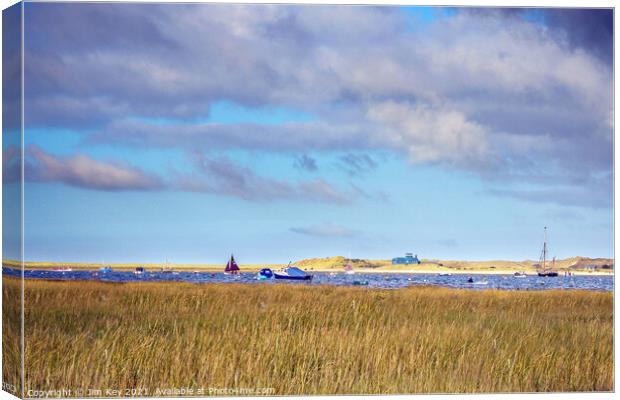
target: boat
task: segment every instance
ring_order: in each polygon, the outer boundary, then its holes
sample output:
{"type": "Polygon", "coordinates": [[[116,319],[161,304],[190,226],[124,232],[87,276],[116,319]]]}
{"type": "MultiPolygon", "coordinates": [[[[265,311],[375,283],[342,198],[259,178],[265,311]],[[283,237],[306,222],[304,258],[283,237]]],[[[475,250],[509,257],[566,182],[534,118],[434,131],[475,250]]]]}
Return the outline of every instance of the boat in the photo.
{"type": "Polygon", "coordinates": [[[439,273],[438,276],[450,276],[453,274],[449,273],[439,273]]]}
{"type": "Polygon", "coordinates": [[[109,266],[104,266],[99,269],[99,272],[104,273],[106,273],[113,272],[112,268],[109,266]]]}
{"type": "Polygon", "coordinates": [[[165,267],[162,267],[160,271],[162,273],[173,273],[173,269],[168,265],[168,259],[166,259],[166,263],[165,267]]]}
{"type": "Polygon", "coordinates": [[[304,271],[296,267],[290,265],[289,262],[289,266],[281,270],[273,273],[276,280],[277,279],[300,280],[311,280],[313,276],[308,274],[304,271]]]}
{"type": "Polygon", "coordinates": [[[231,254],[230,260],[228,262],[225,268],[224,273],[227,274],[239,274],[240,269],[234,259],[233,255],[231,254]]]}
{"type": "Polygon", "coordinates": [[[269,268],[264,268],[260,270],[257,275],[257,279],[262,280],[269,279],[273,278],[273,271],[269,268]]]}
{"type": "Polygon", "coordinates": [[[145,271],[144,267],[136,267],[134,273],[134,274],[139,275],[144,273],[145,271]]]}
{"type": "Polygon", "coordinates": [[[524,272],[518,272],[520,271],[516,272],[512,275],[516,278],[523,278],[527,277],[526,273],[524,272]]]}
{"type": "Polygon", "coordinates": [[[60,268],[55,268],[51,271],[58,272],[71,272],[72,270],[72,268],[68,267],[58,267],[60,268]]]}
{"type": "Polygon", "coordinates": [[[345,274],[350,274],[348,275],[355,274],[355,271],[354,271],[352,266],[351,266],[350,262],[346,262],[348,263],[344,266],[345,274]]]}
{"type": "Polygon", "coordinates": [[[538,265],[542,267],[537,273],[539,277],[558,277],[558,272],[553,270],[555,267],[555,257],[553,258],[553,262],[552,269],[547,269],[546,261],[547,257],[548,250],[547,243],[547,228],[545,225],[544,230],[544,238],[543,247],[540,258],[541,264],[538,265]]]}
{"type": "Polygon", "coordinates": [[[477,285],[486,285],[489,283],[488,280],[484,279],[475,281],[473,278],[474,277],[469,277],[466,282],[470,284],[477,285]]]}

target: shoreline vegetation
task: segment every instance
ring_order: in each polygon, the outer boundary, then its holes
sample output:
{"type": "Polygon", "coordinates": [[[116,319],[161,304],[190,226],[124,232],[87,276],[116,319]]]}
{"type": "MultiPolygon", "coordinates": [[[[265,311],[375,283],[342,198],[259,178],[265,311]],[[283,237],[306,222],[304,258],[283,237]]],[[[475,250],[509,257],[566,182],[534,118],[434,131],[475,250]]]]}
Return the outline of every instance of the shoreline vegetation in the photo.
{"type": "MultiPolygon", "coordinates": [[[[350,259],[340,256],[335,257],[317,258],[294,261],[293,264],[310,272],[343,272],[345,264],[350,264],[359,273],[424,273],[428,274],[439,273],[466,274],[512,274],[519,272],[535,274],[539,265],[536,261],[529,260],[521,261],[507,261],[503,260],[487,261],[430,260],[422,259],[421,264],[393,265],[390,260],[378,260],[350,259]]],[[[226,263],[219,264],[185,264],[163,263],[159,264],[145,263],[122,263],[112,264],[68,262],[24,262],[25,269],[51,269],[65,267],[84,270],[96,270],[104,266],[109,266],[116,270],[125,271],[132,271],[140,265],[148,271],[158,271],[165,267],[178,271],[222,272],[226,263]]],[[[574,257],[556,261],[555,270],[562,272],[567,271],[575,275],[614,275],[614,259],[574,257]]],[[[257,272],[263,268],[282,268],[287,264],[248,264],[238,263],[242,272],[257,272]]],[[[7,267],[20,268],[20,262],[12,260],[3,260],[3,266],[7,267]]]]}
{"type": "MultiPolygon", "coordinates": [[[[485,393],[516,392],[613,391],[613,293],[583,291],[481,291],[420,287],[392,290],[320,286],[198,285],[183,283],[126,283],[25,281],[25,390],[52,390],[62,386],[80,389],[107,388],[125,389],[146,388],[146,397],[157,388],[227,387],[232,388],[273,388],[276,395],[327,394],[485,393]]],[[[19,315],[19,304],[10,300],[20,297],[21,280],[5,276],[3,290],[5,327],[19,315]]],[[[18,337],[17,332],[3,331],[5,344],[18,337]]],[[[15,381],[14,371],[3,369],[4,381],[15,381]]]]}

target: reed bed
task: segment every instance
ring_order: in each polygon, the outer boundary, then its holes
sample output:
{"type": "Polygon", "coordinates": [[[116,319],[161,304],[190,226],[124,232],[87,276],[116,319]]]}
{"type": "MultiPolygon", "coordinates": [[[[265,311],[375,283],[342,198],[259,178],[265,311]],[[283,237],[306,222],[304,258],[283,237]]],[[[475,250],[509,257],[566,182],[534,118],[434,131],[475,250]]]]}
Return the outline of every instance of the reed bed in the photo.
{"type": "Polygon", "coordinates": [[[11,278],[3,278],[2,297],[2,375],[3,389],[15,395],[21,394],[21,305],[21,281],[11,278]]]}
{"type": "MultiPolygon", "coordinates": [[[[421,287],[389,291],[363,288],[313,287],[299,285],[254,285],[167,283],[108,284],[97,282],[59,282],[27,281],[25,296],[25,390],[146,388],[152,396],[158,388],[274,388],[272,394],[361,394],[583,391],[613,391],[613,297],[611,293],[576,291],[519,292],[461,290],[421,287]]],[[[4,285],[17,292],[18,281],[4,278],[4,285]]]]}

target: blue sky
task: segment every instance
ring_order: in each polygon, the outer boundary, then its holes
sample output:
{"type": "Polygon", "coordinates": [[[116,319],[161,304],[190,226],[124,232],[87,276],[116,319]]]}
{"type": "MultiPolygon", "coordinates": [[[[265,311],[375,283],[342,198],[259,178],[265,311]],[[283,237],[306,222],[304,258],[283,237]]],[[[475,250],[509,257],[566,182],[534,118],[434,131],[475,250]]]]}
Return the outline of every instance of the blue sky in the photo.
{"type": "MultiPolygon", "coordinates": [[[[550,228],[550,253],[560,258],[572,256],[611,257],[613,253],[612,164],[613,115],[610,10],[416,8],[412,7],[276,6],[27,3],[25,11],[27,64],[26,77],[25,255],[27,260],[112,262],[222,262],[233,251],[241,263],[276,262],[337,255],[384,260],[411,251],[426,259],[534,259],[539,256],[543,225],[550,228]]],[[[11,161],[6,144],[4,170],[11,171],[11,161]]],[[[15,184],[5,172],[5,190],[15,184]]]]}

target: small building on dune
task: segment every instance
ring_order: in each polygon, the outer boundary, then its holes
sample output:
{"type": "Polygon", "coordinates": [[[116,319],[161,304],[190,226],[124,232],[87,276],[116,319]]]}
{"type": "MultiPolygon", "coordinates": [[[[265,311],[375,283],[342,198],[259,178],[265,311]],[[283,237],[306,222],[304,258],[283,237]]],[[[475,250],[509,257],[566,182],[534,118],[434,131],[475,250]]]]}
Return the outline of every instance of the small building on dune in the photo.
{"type": "Polygon", "coordinates": [[[393,265],[400,264],[419,264],[421,263],[417,255],[413,255],[413,253],[407,253],[406,252],[405,257],[397,257],[392,259],[392,263],[393,265]]]}

